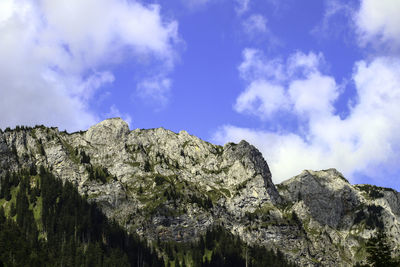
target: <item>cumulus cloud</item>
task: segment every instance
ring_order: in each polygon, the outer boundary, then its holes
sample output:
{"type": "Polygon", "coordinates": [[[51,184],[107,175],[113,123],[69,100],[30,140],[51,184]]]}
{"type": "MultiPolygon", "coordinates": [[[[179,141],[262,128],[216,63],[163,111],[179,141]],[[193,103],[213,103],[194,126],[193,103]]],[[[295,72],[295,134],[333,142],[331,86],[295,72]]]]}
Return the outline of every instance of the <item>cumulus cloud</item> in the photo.
{"type": "Polygon", "coordinates": [[[272,117],[277,111],[287,108],[288,101],[287,101],[284,89],[282,86],[276,85],[265,80],[256,80],[249,85],[244,92],[241,93],[237,99],[236,103],[234,107],[236,111],[242,113],[242,112],[247,113],[258,116],[263,119],[272,117]]]}
{"type": "Polygon", "coordinates": [[[332,113],[333,109],[333,103],[336,99],[338,95],[338,88],[335,81],[332,77],[322,75],[317,72],[309,74],[305,80],[295,80],[291,82],[288,89],[289,97],[293,105],[293,110],[300,115],[310,118],[314,116],[319,116],[332,113]]]}
{"type": "Polygon", "coordinates": [[[0,43],[0,78],[2,82],[0,90],[0,127],[13,126],[17,124],[30,125],[40,123],[55,125],[72,130],[82,129],[98,121],[99,117],[90,110],[90,102],[97,90],[107,83],[112,83],[115,78],[111,68],[127,59],[140,63],[150,57],[158,63],[166,73],[173,67],[175,56],[175,47],[178,40],[176,21],[165,21],[160,14],[160,5],[144,5],[135,1],[130,2],[119,0],[90,0],[84,1],[44,0],[38,1],[18,0],[2,0],[0,4],[0,35],[3,39],[0,43]]]}
{"type": "Polygon", "coordinates": [[[265,78],[273,80],[282,80],[285,78],[283,68],[284,67],[280,59],[273,59],[271,60],[265,57],[261,50],[255,49],[246,48],[243,52],[243,60],[239,67],[239,71],[241,78],[248,82],[254,80],[264,79],[265,78]]]}
{"type": "Polygon", "coordinates": [[[355,21],[358,28],[361,40],[364,44],[369,43],[377,43],[380,45],[384,44],[390,46],[400,46],[400,2],[396,0],[383,0],[379,1],[371,0],[361,0],[360,8],[355,15],[355,21]]]}
{"type": "Polygon", "coordinates": [[[270,68],[270,62],[258,51],[253,51],[250,58],[248,51],[244,53],[243,64],[239,67],[242,77],[247,78],[248,88],[237,98],[236,110],[241,113],[246,112],[266,120],[272,124],[281,124],[271,116],[271,110],[288,112],[300,122],[301,127],[295,129],[282,127],[277,130],[242,128],[231,125],[224,125],[214,136],[215,141],[222,143],[246,139],[257,146],[266,158],[271,168],[274,182],[280,182],[300,173],[304,169],[321,169],[335,167],[351,179],[357,174],[369,176],[372,172],[377,179],[385,179],[384,169],[388,169],[400,171],[398,164],[400,160],[400,116],[400,63],[396,58],[380,57],[368,61],[362,60],[356,63],[352,77],[357,93],[357,101],[351,108],[349,116],[343,119],[335,114],[334,102],[342,92],[333,77],[323,73],[323,56],[319,54],[298,52],[290,56],[286,62],[278,61],[281,70],[276,76],[264,71],[270,68]],[[253,83],[264,81],[264,87],[253,89],[253,83]],[[280,88],[278,95],[274,95],[274,91],[268,83],[280,88]],[[287,78],[283,80],[281,73],[285,73],[287,78]],[[255,106],[254,99],[258,99],[255,106]],[[377,165],[381,171],[377,172],[377,165]]]}
{"type": "Polygon", "coordinates": [[[248,82],[247,88],[241,93],[237,99],[234,107],[236,111],[247,113],[257,116],[262,119],[271,119],[277,112],[288,111],[295,112],[306,117],[313,116],[317,114],[330,113],[333,109],[333,103],[338,95],[338,88],[333,78],[322,74],[319,70],[319,66],[323,64],[323,55],[311,52],[307,54],[299,52],[292,54],[284,64],[280,59],[267,60],[261,51],[253,49],[245,49],[243,53],[244,60],[239,67],[239,71],[242,78],[248,82]]]}
{"type": "Polygon", "coordinates": [[[351,1],[335,0],[324,1],[326,6],[323,21],[313,29],[312,33],[318,37],[323,36],[331,38],[340,36],[346,41],[353,41],[354,37],[356,38],[359,46],[363,48],[369,46],[375,48],[377,53],[382,54],[389,52],[400,52],[400,30],[398,26],[400,23],[400,2],[396,0],[384,0],[380,1],[370,0],[360,0],[358,5],[351,1]]]}

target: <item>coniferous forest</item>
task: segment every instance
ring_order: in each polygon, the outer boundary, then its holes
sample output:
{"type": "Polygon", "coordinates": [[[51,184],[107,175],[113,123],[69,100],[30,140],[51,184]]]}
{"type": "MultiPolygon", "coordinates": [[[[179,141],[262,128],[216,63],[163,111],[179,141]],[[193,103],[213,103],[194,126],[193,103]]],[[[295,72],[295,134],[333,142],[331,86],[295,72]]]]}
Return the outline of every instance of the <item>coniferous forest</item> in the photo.
{"type": "Polygon", "coordinates": [[[69,182],[63,183],[42,167],[38,173],[33,169],[16,174],[7,173],[2,179],[1,190],[1,197],[11,202],[7,211],[0,207],[0,265],[9,266],[129,266],[133,265],[144,266],[159,266],[163,264],[162,260],[143,242],[136,235],[129,235],[113,222],[109,222],[96,205],[85,200],[69,182]]]}
{"type": "Polygon", "coordinates": [[[15,173],[6,172],[1,178],[0,203],[0,266],[293,266],[284,260],[283,255],[267,250],[263,247],[257,246],[248,247],[244,242],[221,227],[215,227],[211,229],[195,243],[159,242],[148,243],[135,234],[129,234],[116,223],[107,219],[95,203],[90,203],[78,193],[77,189],[69,182],[63,183],[42,166],[38,172],[33,165],[31,169],[15,173]]]}

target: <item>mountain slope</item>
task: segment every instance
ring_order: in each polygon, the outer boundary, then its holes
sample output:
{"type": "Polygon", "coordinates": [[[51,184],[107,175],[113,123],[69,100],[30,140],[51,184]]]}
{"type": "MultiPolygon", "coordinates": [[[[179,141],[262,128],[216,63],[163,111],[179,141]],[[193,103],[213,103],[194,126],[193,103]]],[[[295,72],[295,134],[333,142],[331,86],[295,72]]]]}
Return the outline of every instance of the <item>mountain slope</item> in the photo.
{"type": "Polygon", "coordinates": [[[249,246],[240,239],[221,227],[215,227],[208,229],[205,235],[199,236],[199,241],[187,243],[167,242],[147,242],[134,234],[128,234],[114,221],[107,219],[94,202],[89,204],[85,197],[80,196],[75,187],[68,181],[62,182],[41,166],[39,174],[32,165],[30,169],[11,173],[7,172],[1,180],[0,199],[0,266],[97,266],[194,266],[198,267],[217,266],[273,266],[292,267],[281,256],[258,245],[249,246]]]}
{"type": "Polygon", "coordinates": [[[399,203],[399,193],[392,190],[365,185],[352,186],[336,170],[317,171],[307,171],[275,187],[267,164],[258,150],[243,140],[238,144],[229,143],[222,147],[205,142],[182,131],[177,134],[162,128],[130,131],[128,125],[118,118],[103,121],[84,132],[71,133],[60,132],[55,128],[38,127],[32,128],[18,128],[0,133],[0,167],[3,174],[7,170],[15,171],[41,165],[47,168],[56,176],[75,185],[81,195],[98,205],[108,218],[114,219],[129,232],[138,234],[151,240],[186,242],[196,241],[213,226],[218,225],[239,236],[249,244],[260,244],[273,249],[280,249],[288,259],[302,265],[338,265],[349,266],[366,258],[365,242],[381,227],[387,232],[395,255],[398,255],[399,203]]]}

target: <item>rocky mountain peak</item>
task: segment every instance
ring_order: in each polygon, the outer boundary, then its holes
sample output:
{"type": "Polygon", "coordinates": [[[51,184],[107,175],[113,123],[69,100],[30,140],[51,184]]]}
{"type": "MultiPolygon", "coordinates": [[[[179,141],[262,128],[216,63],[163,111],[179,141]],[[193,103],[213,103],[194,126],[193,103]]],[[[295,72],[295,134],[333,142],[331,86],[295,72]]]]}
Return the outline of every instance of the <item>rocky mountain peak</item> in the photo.
{"type": "Polygon", "coordinates": [[[281,201],[281,199],[272,181],[272,175],[270,171],[269,167],[267,163],[258,149],[244,140],[242,140],[237,144],[229,143],[224,146],[224,153],[228,158],[232,158],[241,162],[245,168],[254,169],[255,175],[259,175],[263,178],[264,184],[265,189],[267,190],[268,194],[273,202],[277,203],[281,201]]]}
{"type": "Polygon", "coordinates": [[[107,119],[89,128],[85,136],[86,140],[92,143],[102,144],[107,143],[114,141],[125,138],[130,132],[128,124],[120,118],[110,118],[112,119],[107,119]]]}
{"type": "MultiPolygon", "coordinates": [[[[334,227],[338,227],[346,214],[349,211],[356,207],[360,201],[356,191],[343,176],[342,174],[335,169],[328,169],[319,171],[305,170],[300,174],[280,184],[279,187],[283,189],[279,192],[286,198],[293,202],[304,204],[315,219],[323,225],[328,225],[334,227]]],[[[299,211],[300,214],[305,214],[305,211],[299,211]]]]}
{"type": "Polygon", "coordinates": [[[395,252],[400,255],[400,194],[394,190],[368,185],[352,185],[335,169],[316,171],[308,170],[276,186],[272,182],[272,175],[267,163],[258,149],[244,140],[237,144],[227,143],[224,147],[206,142],[184,131],[177,133],[162,128],[129,130],[129,125],[120,118],[112,118],[96,124],[85,132],[67,133],[43,126],[33,128],[25,127],[0,132],[0,177],[7,171],[16,171],[43,166],[58,178],[72,182],[89,201],[96,202],[106,215],[127,229],[151,240],[186,242],[195,240],[214,225],[221,225],[231,232],[237,234],[248,244],[261,244],[273,249],[280,249],[286,257],[303,266],[351,266],[358,261],[365,261],[365,242],[378,229],[385,229],[395,252]]]}

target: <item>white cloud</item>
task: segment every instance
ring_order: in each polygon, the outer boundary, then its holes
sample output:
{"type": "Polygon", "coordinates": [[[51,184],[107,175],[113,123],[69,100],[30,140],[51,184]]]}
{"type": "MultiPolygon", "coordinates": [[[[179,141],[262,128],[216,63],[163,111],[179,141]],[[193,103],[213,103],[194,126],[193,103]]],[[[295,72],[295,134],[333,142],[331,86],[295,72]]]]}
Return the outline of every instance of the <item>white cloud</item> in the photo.
{"type": "Polygon", "coordinates": [[[247,113],[257,116],[262,119],[268,119],[273,117],[277,112],[291,110],[307,117],[311,115],[319,115],[329,113],[333,110],[333,103],[338,95],[338,87],[333,78],[324,75],[320,73],[319,68],[323,64],[324,60],[322,54],[316,54],[312,52],[306,54],[297,52],[290,56],[285,64],[278,59],[268,60],[261,51],[253,49],[245,49],[243,53],[244,60],[239,67],[239,71],[242,78],[248,82],[246,90],[240,94],[236,102],[235,107],[235,111],[247,113]]]}
{"type": "Polygon", "coordinates": [[[296,113],[309,117],[325,115],[333,112],[333,103],[336,99],[338,95],[338,88],[335,81],[332,77],[322,75],[318,72],[310,74],[305,80],[295,80],[291,82],[288,91],[291,100],[294,106],[293,108],[296,113]]]}
{"type": "Polygon", "coordinates": [[[354,15],[356,9],[351,1],[335,0],[324,0],[325,10],[324,14],[323,19],[320,23],[313,28],[311,32],[315,37],[320,38],[321,36],[327,38],[335,38],[340,37],[347,41],[354,39],[354,26],[352,22],[352,18],[354,15]]]}
{"type": "Polygon", "coordinates": [[[243,27],[246,33],[252,36],[259,34],[265,34],[269,32],[267,26],[267,19],[263,16],[259,14],[253,14],[243,21],[243,27]]]}
{"type": "Polygon", "coordinates": [[[297,51],[297,52],[293,54],[288,58],[287,67],[287,73],[291,78],[295,75],[306,76],[311,74],[312,73],[319,72],[319,67],[323,64],[324,60],[322,55],[321,53],[317,54],[311,52],[307,54],[297,51]]]}
{"type": "Polygon", "coordinates": [[[260,14],[255,13],[246,17],[242,16],[241,20],[242,20],[241,24],[243,33],[245,34],[247,39],[254,43],[263,43],[267,44],[267,49],[271,50],[282,45],[282,41],[270,30],[267,24],[268,21],[266,17],[260,14]]]}
{"type": "Polygon", "coordinates": [[[239,16],[240,15],[241,15],[246,12],[249,8],[250,0],[235,0],[236,5],[235,10],[239,16]]]}
{"type": "Polygon", "coordinates": [[[175,50],[178,38],[176,21],[166,21],[161,17],[159,5],[144,5],[135,1],[109,0],[66,1],[62,0],[44,0],[38,1],[18,0],[2,0],[0,4],[0,35],[3,39],[0,43],[0,79],[2,83],[0,90],[0,127],[14,126],[16,124],[30,125],[40,123],[55,125],[72,130],[83,129],[100,119],[89,109],[90,102],[97,90],[107,83],[112,83],[116,77],[110,71],[112,65],[118,64],[128,59],[140,63],[150,57],[156,60],[165,74],[172,68],[176,57],[175,50]]]}
{"type": "Polygon", "coordinates": [[[167,78],[160,76],[155,76],[157,77],[152,77],[144,80],[139,83],[137,87],[137,92],[140,97],[145,100],[149,99],[157,102],[158,106],[157,111],[163,107],[167,104],[168,100],[168,95],[170,91],[171,85],[171,80],[167,78]]]}
{"type": "Polygon", "coordinates": [[[78,86],[78,95],[81,95],[83,99],[88,100],[93,96],[96,90],[106,83],[113,83],[115,79],[114,75],[110,72],[108,71],[104,71],[102,72],[95,72],[82,83],[80,89],[78,86]]]}
{"type": "Polygon", "coordinates": [[[259,116],[263,119],[270,117],[280,110],[287,108],[288,102],[285,93],[284,88],[278,85],[275,85],[267,81],[263,80],[256,80],[249,85],[244,92],[241,93],[236,102],[235,107],[235,111],[240,112],[249,113],[253,115],[259,116]]]}
{"type": "Polygon", "coordinates": [[[359,29],[360,36],[363,43],[375,43],[386,44],[386,45],[399,47],[400,43],[400,1],[396,0],[382,0],[378,1],[374,0],[361,0],[360,8],[355,16],[355,22],[359,29]]]}
{"type": "MultiPolygon", "coordinates": [[[[261,70],[251,70],[258,75],[243,75],[248,78],[248,87],[238,98],[241,108],[235,108],[239,112],[246,112],[262,118],[269,114],[268,110],[259,107],[271,105],[277,110],[283,109],[302,122],[302,128],[295,130],[281,127],[279,131],[274,131],[237,127],[230,125],[223,126],[214,136],[215,141],[222,143],[246,139],[257,146],[266,158],[272,171],[274,182],[279,182],[298,174],[304,169],[320,169],[336,167],[352,180],[356,173],[369,176],[372,172],[376,179],[386,179],[384,169],[391,169],[400,174],[400,151],[400,80],[400,62],[395,58],[381,57],[368,61],[360,61],[355,64],[353,79],[357,94],[357,101],[351,109],[349,116],[343,119],[336,115],[333,104],[335,100],[341,93],[333,77],[320,73],[322,56],[313,53],[292,55],[282,67],[284,73],[288,73],[288,80],[276,79],[266,74],[265,83],[273,83],[281,88],[280,92],[288,97],[286,101],[281,101],[281,95],[273,99],[262,96],[267,93],[260,89],[251,95],[248,92],[254,82],[261,80],[265,67],[260,59],[262,55],[258,51],[251,55],[259,54],[252,68],[259,66],[261,70]],[[299,75],[290,75],[292,66],[302,66],[306,71],[299,75]],[[251,105],[256,94],[259,106],[251,105]],[[252,96],[243,99],[246,94],[252,96]],[[279,103],[274,105],[270,103],[279,103]]],[[[244,60],[248,68],[239,68],[240,71],[247,70],[251,65],[245,55],[244,60]]],[[[273,124],[281,123],[269,117],[269,122],[273,124]]]]}
{"type": "Polygon", "coordinates": [[[280,59],[276,59],[270,60],[266,58],[260,50],[247,48],[243,52],[243,61],[239,67],[239,71],[241,78],[247,81],[251,81],[265,78],[279,81],[284,79],[285,75],[283,68],[284,67],[280,59]]]}

